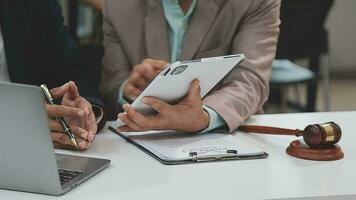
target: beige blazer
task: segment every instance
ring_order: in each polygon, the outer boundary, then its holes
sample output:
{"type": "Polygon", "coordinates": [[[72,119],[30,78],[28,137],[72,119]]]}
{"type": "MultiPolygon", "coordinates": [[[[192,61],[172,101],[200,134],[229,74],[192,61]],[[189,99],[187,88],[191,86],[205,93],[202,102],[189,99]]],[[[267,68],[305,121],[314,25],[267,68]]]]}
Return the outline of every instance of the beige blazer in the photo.
{"type": "MultiPolygon", "coordinates": [[[[235,69],[227,79],[214,91],[203,100],[204,104],[215,110],[226,122],[230,131],[237,129],[240,124],[251,115],[262,111],[262,107],[269,95],[269,81],[271,73],[271,64],[275,56],[276,46],[279,33],[279,18],[280,0],[197,0],[196,9],[191,19],[183,45],[181,60],[188,60],[204,57],[219,56],[231,54],[244,53],[248,59],[235,69]]],[[[129,75],[134,65],[139,64],[144,58],[154,58],[170,61],[169,28],[165,19],[162,6],[160,0],[106,0],[104,8],[104,26],[103,24],[105,54],[103,60],[102,78],[100,87],[100,91],[109,111],[115,114],[119,111],[118,98],[118,91],[121,84],[129,75]]]]}

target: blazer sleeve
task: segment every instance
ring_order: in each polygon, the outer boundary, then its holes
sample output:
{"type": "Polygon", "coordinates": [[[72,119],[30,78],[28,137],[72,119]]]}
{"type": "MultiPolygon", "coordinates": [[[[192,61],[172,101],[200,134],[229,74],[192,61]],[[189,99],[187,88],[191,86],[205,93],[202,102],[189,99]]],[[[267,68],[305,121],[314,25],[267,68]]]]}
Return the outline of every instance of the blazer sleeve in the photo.
{"type": "MultiPolygon", "coordinates": [[[[94,74],[91,74],[88,66],[85,66],[75,42],[71,38],[65,25],[61,9],[56,0],[48,0],[48,10],[47,14],[48,16],[46,28],[47,32],[45,35],[46,50],[43,57],[45,61],[43,64],[43,68],[50,68],[49,72],[54,74],[49,74],[52,80],[49,84],[50,87],[55,87],[63,84],[69,81],[75,81],[79,89],[80,94],[86,98],[92,103],[98,105],[103,106],[98,93],[98,87],[94,80],[94,74]]],[[[100,66],[91,66],[95,68],[100,66]]]]}
{"type": "Polygon", "coordinates": [[[249,117],[257,112],[262,111],[262,107],[267,100],[269,95],[269,81],[271,74],[271,66],[275,55],[279,32],[279,26],[280,22],[279,18],[280,0],[253,0],[248,10],[243,21],[236,34],[232,46],[232,53],[244,53],[247,59],[237,68],[232,72],[228,78],[224,81],[219,89],[215,91],[204,99],[204,104],[215,110],[224,120],[227,123],[230,133],[236,129],[249,117]]]}
{"type": "Polygon", "coordinates": [[[103,13],[103,28],[104,40],[103,42],[105,51],[104,56],[102,62],[102,76],[99,88],[99,91],[103,99],[104,103],[109,109],[108,117],[112,119],[116,119],[117,113],[122,110],[119,106],[118,100],[119,94],[119,89],[124,82],[130,74],[131,69],[130,68],[131,65],[117,34],[111,22],[109,14],[111,13],[109,5],[110,1],[105,1],[103,13]]]}

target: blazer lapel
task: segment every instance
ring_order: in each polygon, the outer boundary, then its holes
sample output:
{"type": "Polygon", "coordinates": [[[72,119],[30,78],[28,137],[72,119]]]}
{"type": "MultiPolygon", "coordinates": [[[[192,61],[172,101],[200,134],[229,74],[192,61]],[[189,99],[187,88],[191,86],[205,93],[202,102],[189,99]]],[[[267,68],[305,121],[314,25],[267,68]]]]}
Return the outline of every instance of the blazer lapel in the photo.
{"type": "Polygon", "coordinates": [[[169,62],[170,60],[169,32],[168,26],[164,15],[162,6],[159,0],[148,0],[147,9],[147,13],[144,20],[145,28],[145,33],[146,49],[148,58],[162,59],[169,62]]]}
{"type": "Polygon", "coordinates": [[[198,0],[194,13],[189,24],[187,32],[183,43],[183,47],[182,51],[181,60],[188,60],[192,59],[198,50],[209,30],[211,25],[215,20],[217,13],[218,15],[220,1],[214,0],[198,0]]]}
{"type": "Polygon", "coordinates": [[[17,1],[9,0],[1,0],[1,30],[3,35],[4,45],[7,62],[10,78],[12,82],[23,82],[25,78],[24,67],[24,43],[25,45],[24,21],[25,5],[24,0],[15,0],[17,1]]]}

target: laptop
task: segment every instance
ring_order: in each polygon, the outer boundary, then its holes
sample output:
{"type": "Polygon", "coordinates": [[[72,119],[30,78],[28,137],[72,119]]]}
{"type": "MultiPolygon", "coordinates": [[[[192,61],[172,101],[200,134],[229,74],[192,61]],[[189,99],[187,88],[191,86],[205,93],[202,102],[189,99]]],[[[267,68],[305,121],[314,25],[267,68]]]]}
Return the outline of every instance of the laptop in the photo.
{"type": "Polygon", "coordinates": [[[45,99],[39,87],[9,83],[0,83],[0,181],[0,188],[4,189],[37,193],[52,195],[62,195],[109,166],[110,160],[78,156],[74,156],[54,153],[54,149],[48,124],[48,120],[44,105],[45,99]]]}

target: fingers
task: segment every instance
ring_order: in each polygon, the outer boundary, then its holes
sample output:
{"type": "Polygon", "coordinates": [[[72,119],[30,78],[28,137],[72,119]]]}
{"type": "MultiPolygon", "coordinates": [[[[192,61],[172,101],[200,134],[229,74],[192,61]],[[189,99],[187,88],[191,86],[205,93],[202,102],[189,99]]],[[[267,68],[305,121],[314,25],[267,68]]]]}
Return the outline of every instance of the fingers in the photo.
{"type": "Polygon", "coordinates": [[[60,105],[52,105],[46,104],[46,108],[48,116],[51,118],[68,117],[84,117],[85,113],[83,110],[83,109],[76,108],[60,105]]]}
{"type": "Polygon", "coordinates": [[[81,97],[79,99],[78,97],[77,107],[84,110],[85,114],[84,120],[83,124],[86,131],[87,131],[88,135],[86,139],[89,141],[93,141],[96,133],[97,131],[97,126],[95,116],[93,111],[92,106],[87,100],[81,97]]]}
{"type": "MultiPolygon", "coordinates": [[[[70,126],[70,129],[75,136],[88,141],[93,141],[94,137],[90,136],[88,132],[89,131],[84,130],[84,129],[77,126],[70,126]]],[[[52,132],[55,132],[64,133],[63,128],[60,123],[56,120],[52,119],[49,119],[49,125],[52,132]]]]}
{"type": "Polygon", "coordinates": [[[124,94],[125,98],[131,101],[133,101],[141,94],[142,90],[140,90],[140,89],[136,87],[132,84],[128,82],[127,82],[125,86],[124,87],[124,94]]]}
{"type": "Polygon", "coordinates": [[[66,117],[71,130],[75,135],[78,146],[79,147],[75,147],[71,142],[69,137],[63,132],[63,128],[61,126],[56,120],[52,119],[49,120],[49,124],[51,128],[52,132],[52,136],[54,143],[56,147],[64,148],[77,149],[83,150],[88,148],[91,144],[94,139],[97,129],[94,113],[93,113],[91,104],[86,100],[82,97],[80,97],[78,90],[74,82],[71,81],[64,85],[60,87],[52,89],[51,92],[54,98],[64,97],[62,103],[64,105],[50,105],[46,104],[46,109],[49,117],[52,118],[66,117]],[[65,98],[67,103],[63,103],[65,98]]]}
{"type": "Polygon", "coordinates": [[[118,116],[118,118],[128,126],[135,130],[136,131],[141,131],[144,129],[141,127],[129,118],[126,114],[122,113],[121,112],[118,116]]]}
{"type": "Polygon", "coordinates": [[[189,94],[192,95],[200,95],[200,81],[196,79],[193,81],[192,82],[189,90],[189,94]]]}
{"type": "Polygon", "coordinates": [[[151,68],[149,69],[148,69],[146,73],[140,75],[146,80],[147,80],[147,84],[148,83],[147,85],[158,75],[160,71],[161,70],[155,70],[151,68]]]}
{"type": "Polygon", "coordinates": [[[78,88],[77,87],[73,81],[71,81],[67,83],[60,87],[54,88],[50,90],[51,93],[54,99],[57,99],[62,97],[66,94],[68,94],[68,97],[72,100],[79,96],[78,88]]]}
{"type": "Polygon", "coordinates": [[[169,63],[163,60],[153,59],[147,59],[143,60],[143,63],[146,63],[152,65],[155,70],[160,71],[162,70],[169,65],[169,63]]]}
{"type": "MultiPolygon", "coordinates": [[[[52,132],[52,140],[55,142],[66,145],[72,145],[72,144],[69,137],[64,133],[58,132],[52,132]]],[[[73,146],[74,148],[74,145],[73,146]]]]}
{"type": "Polygon", "coordinates": [[[76,107],[83,110],[85,115],[85,116],[89,116],[89,113],[90,115],[93,111],[92,112],[92,107],[91,103],[88,102],[85,98],[81,97],[77,98],[76,104],[75,107],[76,107]]]}
{"type": "Polygon", "coordinates": [[[195,102],[196,101],[201,101],[201,91],[199,79],[198,81],[197,79],[195,80],[191,83],[191,85],[189,89],[188,96],[186,98],[187,100],[195,102]]]}
{"type": "Polygon", "coordinates": [[[145,116],[138,112],[128,104],[124,104],[126,105],[123,105],[123,109],[124,109],[128,118],[134,123],[138,125],[141,130],[148,130],[155,129],[153,128],[159,124],[155,121],[153,116],[145,116]]]}
{"type": "Polygon", "coordinates": [[[144,97],[141,102],[151,107],[159,113],[155,115],[146,116],[138,112],[126,103],[123,107],[126,113],[120,113],[118,116],[119,119],[126,124],[126,126],[117,128],[119,132],[145,131],[150,130],[175,130],[185,132],[196,132],[206,128],[210,121],[209,114],[202,109],[202,105],[200,93],[200,86],[198,80],[194,80],[191,84],[187,97],[182,101],[175,105],[170,105],[159,99],[152,97],[144,97]],[[194,123],[192,123],[192,119],[194,119],[194,123]]]}
{"type": "Polygon", "coordinates": [[[53,119],[49,118],[49,126],[52,131],[59,132],[63,132],[63,128],[58,121],[53,119]]]}
{"type": "Polygon", "coordinates": [[[169,109],[170,107],[170,105],[159,99],[152,97],[145,97],[143,98],[142,98],[141,102],[151,107],[158,112],[163,112],[166,110],[164,109],[169,109]]]}
{"type": "Polygon", "coordinates": [[[79,150],[78,147],[75,146],[71,144],[62,144],[55,141],[53,141],[54,146],[55,148],[64,149],[75,150],[79,150]]]}
{"type": "Polygon", "coordinates": [[[145,81],[147,83],[151,82],[156,76],[159,72],[159,70],[155,70],[154,68],[155,67],[151,65],[146,63],[142,63],[140,64],[135,66],[132,74],[136,74],[136,81],[140,80],[138,79],[143,79],[140,81],[145,81]]]}
{"type": "Polygon", "coordinates": [[[144,74],[140,74],[139,72],[134,72],[136,71],[132,72],[129,79],[128,78],[128,82],[141,90],[145,89],[147,87],[151,80],[146,79],[144,74]]]}
{"type": "Polygon", "coordinates": [[[88,118],[87,120],[88,134],[89,132],[88,139],[89,141],[93,141],[95,137],[97,130],[97,126],[96,119],[94,113],[91,113],[88,118]]]}
{"type": "Polygon", "coordinates": [[[92,142],[88,141],[78,138],[76,138],[78,145],[77,147],[73,145],[70,139],[65,133],[59,132],[53,132],[51,133],[52,137],[53,142],[58,144],[55,146],[61,148],[62,146],[66,146],[67,148],[84,150],[90,147],[91,143],[92,142]]]}
{"type": "Polygon", "coordinates": [[[71,126],[70,128],[72,133],[75,135],[76,139],[81,139],[86,140],[90,142],[93,140],[89,140],[89,133],[84,129],[80,127],[76,126],[71,126]]]}
{"type": "Polygon", "coordinates": [[[169,65],[169,63],[165,61],[161,60],[149,59],[144,59],[141,64],[135,66],[133,71],[138,73],[141,77],[145,79],[149,82],[153,80],[157,75],[158,73],[169,65]]]}
{"type": "Polygon", "coordinates": [[[147,63],[143,63],[140,65],[139,66],[138,70],[143,69],[145,70],[143,71],[138,71],[138,72],[142,78],[146,80],[149,83],[154,79],[161,70],[162,69],[155,69],[155,66],[152,65],[147,63]]]}
{"type": "Polygon", "coordinates": [[[91,111],[89,115],[86,118],[85,122],[85,126],[87,130],[88,134],[87,138],[84,138],[89,141],[93,141],[95,137],[97,130],[97,125],[94,113],[91,111]]]}
{"type": "Polygon", "coordinates": [[[169,63],[166,62],[162,60],[145,59],[139,64],[135,66],[124,88],[124,97],[132,101],[136,99],[141,93],[150,83],[157,75],[160,71],[166,67],[169,63]]]}
{"type": "Polygon", "coordinates": [[[63,149],[76,150],[83,151],[87,149],[91,146],[91,143],[85,142],[79,143],[78,145],[80,146],[74,146],[73,144],[69,144],[65,143],[65,144],[54,141],[53,140],[54,147],[57,148],[63,149]]]}

